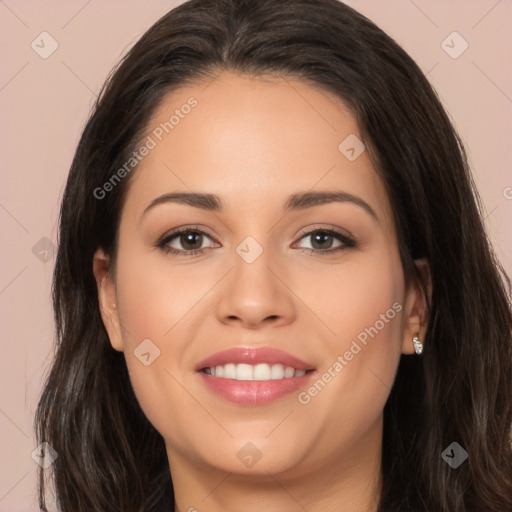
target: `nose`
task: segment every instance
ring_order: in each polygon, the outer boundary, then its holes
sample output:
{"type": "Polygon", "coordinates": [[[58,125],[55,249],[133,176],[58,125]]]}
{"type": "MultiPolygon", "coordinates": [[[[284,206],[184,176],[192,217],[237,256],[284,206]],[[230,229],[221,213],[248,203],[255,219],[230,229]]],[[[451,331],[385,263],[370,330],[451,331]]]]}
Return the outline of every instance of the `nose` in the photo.
{"type": "Polygon", "coordinates": [[[296,307],[294,301],[294,295],[287,283],[291,278],[289,273],[284,269],[285,265],[279,264],[271,252],[264,249],[262,253],[252,262],[248,262],[234,250],[232,260],[232,268],[223,281],[220,293],[220,297],[216,304],[216,316],[221,323],[241,326],[250,329],[260,329],[268,325],[283,326],[294,321],[296,313],[296,307]]]}

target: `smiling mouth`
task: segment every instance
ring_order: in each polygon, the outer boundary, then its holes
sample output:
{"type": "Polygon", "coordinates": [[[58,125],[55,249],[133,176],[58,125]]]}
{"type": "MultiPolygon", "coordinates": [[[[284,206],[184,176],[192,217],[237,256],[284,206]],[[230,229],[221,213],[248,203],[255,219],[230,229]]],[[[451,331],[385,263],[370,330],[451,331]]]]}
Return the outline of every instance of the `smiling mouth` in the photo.
{"type": "Polygon", "coordinates": [[[233,363],[227,363],[227,364],[204,368],[200,370],[204,373],[216,377],[241,381],[262,381],[277,380],[301,377],[309,373],[314,371],[314,369],[302,370],[304,369],[296,369],[290,366],[286,366],[278,363],[274,364],[261,363],[253,365],[242,363],[237,364],[233,363]]]}

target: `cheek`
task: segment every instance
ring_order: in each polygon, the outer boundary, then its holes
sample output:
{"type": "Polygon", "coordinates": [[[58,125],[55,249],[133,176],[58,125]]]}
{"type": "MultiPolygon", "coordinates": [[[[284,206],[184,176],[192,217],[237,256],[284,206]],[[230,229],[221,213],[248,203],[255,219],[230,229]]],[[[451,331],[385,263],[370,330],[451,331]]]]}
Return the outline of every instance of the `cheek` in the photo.
{"type": "Polygon", "coordinates": [[[309,313],[303,308],[304,316],[312,326],[316,321],[319,340],[324,344],[320,350],[333,354],[341,354],[350,349],[352,341],[357,340],[361,347],[365,347],[364,353],[369,355],[374,353],[380,356],[387,350],[393,352],[400,347],[401,312],[403,308],[404,292],[403,274],[399,257],[392,251],[383,251],[364,254],[353,253],[338,265],[331,265],[321,272],[307,267],[293,276],[288,275],[288,282],[293,281],[292,287],[310,309],[309,313]],[[313,271],[315,278],[311,279],[313,271]]]}
{"type": "Polygon", "coordinates": [[[376,352],[380,354],[383,350],[390,349],[389,343],[400,344],[399,334],[400,330],[400,312],[403,307],[403,290],[401,269],[382,263],[364,265],[359,271],[347,272],[339,283],[338,289],[342,290],[339,294],[340,299],[336,320],[336,331],[343,343],[356,340],[368,350],[364,351],[370,353],[376,352]],[[377,344],[370,341],[379,339],[377,344]]]}
{"type": "MultiPolygon", "coordinates": [[[[226,272],[226,268],[192,264],[173,264],[163,255],[158,255],[136,246],[129,247],[127,242],[117,261],[117,300],[123,327],[122,332],[125,358],[132,386],[138,401],[147,418],[166,439],[174,439],[177,443],[189,438],[192,431],[189,417],[182,411],[189,411],[201,415],[203,411],[190,393],[193,373],[194,356],[198,350],[194,343],[209,336],[203,332],[205,322],[212,321],[215,295],[212,291],[219,280],[226,272]]],[[[212,418],[201,418],[203,424],[212,418]]]]}
{"type": "Polygon", "coordinates": [[[380,261],[368,262],[356,271],[346,273],[339,285],[344,287],[344,291],[340,293],[338,315],[334,318],[337,341],[331,342],[331,347],[336,349],[337,355],[343,355],[347,363],[344,369],[346,379],[358,386],[391,387],[401,348],[401,324],[403,305],[403,286],[401,265],[396,258],[387,259],[383,256],[380,261]]]}
{"type": "Polygon", "coordinates": [[[384,254],[380,259],[354,262],[353,267],[333,275],[329,281],[325,281],[324,293],[317,295],[319,311],[324,310],[323,319],[335,334],[323,337],[325,345],[322,350],[331,356],[319,373],[319,377],[310,388],[304,389],[300,401],[313,417],[328,414],[334,438],[336,429],[344,434],[338,439],[340,443],[358,438],[379,418],[391,389],[401,353],[401,330],[404,292],[402,268],[398,257],[387,258],[384,254]],[[329,306],[330,300],[336,307],[329,306]]]}
{"type": "Polygon", "coordinates": [[[118,300],[123,321],[125,342],[132,348],[144,338],[150,338],[158,344],[165,344],[182,325],[187,323],[187,319],[194,306],[207,290],[212,277],[196,271],[194,272],[166,262],[165,258],[153,255],[149,256],[141,251],[139,256],[132,253],[130,257],[119,261],[117,276],[117,288],[118,300]]]}
{"type": "Polygon", "coordinates": [[[159,263],[159,259],[133,249],[131,252],[125,249],[125,254],[129,253],[131,257],[119,258],[117,265],[117,298],[122,326],[124,354],[133,388],[139,402],[147,417],[157,428],[166,423],[165,412],[173,402],[179,406],[183,397],[183,393],[173,376],[180,380],[176,373],[176,368],[183,359],[188,345],[184,330],[193,317],[193,306],[205,292],[204,288],[208,283],[195,278],[190,282],[185,282],[176,267],[173,271],[171,266],[159,263]]]}

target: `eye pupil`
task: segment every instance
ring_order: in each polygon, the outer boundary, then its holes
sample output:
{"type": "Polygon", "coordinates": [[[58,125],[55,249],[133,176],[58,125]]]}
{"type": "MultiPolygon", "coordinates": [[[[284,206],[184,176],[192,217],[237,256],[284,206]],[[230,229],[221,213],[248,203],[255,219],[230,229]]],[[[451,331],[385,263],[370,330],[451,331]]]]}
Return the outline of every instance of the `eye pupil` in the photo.
{"type": "Polygon", "coordinates": [[[312,244],[315,249],[324,249],[326,248],[325,244],[326,240],[331,242],[331,244],[326,244],[329,248],[332,243],[332,235],[328,233],[320,231],[313,235],[313,244],[312,244]],[[319,241],[319,247],[315,247],[319,241]]]}
{"type": "Polygon", "coordinates": [[[180,240],[183,248],[190,250],[198,249],[201,248],[202,242],[202,234],[198,233],[187,233],[181,235],[180,240]],[[196,240],[194,245],[194,239],[196,240]],[[199,243],[196,242],[199,240],[199,243]],[[188,245],[191,244],[192,246],[188,245]]]}

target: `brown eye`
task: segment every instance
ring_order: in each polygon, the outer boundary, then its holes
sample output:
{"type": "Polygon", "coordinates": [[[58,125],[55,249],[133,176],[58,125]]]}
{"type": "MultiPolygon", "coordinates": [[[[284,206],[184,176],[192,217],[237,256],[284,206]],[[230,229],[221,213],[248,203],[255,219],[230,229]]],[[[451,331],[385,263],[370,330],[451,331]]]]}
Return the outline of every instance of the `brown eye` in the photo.
{"type": "MultiPolygon", "coordinates": [[[[212,240],[211,237],[202,231],[197,229],[191,229],[190,227],[177,229],[172,232],[165,235],[156,245],[167,253],[178,255],[189,256],[203,253],[209,246],[203,247],[207,239],[212,240]]],[[[213,241],[209,244],[212,245],[213,241]]]]}
{"type": "Polygon", "coordinates": [[[189,232],[184,234],[180,234],[178,239],[183,249],[188,250],[195,250],[200,249],[203,241],[203,235],[198,232],[189,232]]]}
{"type": "Polygon", "coordinates": [[[317,229],[304,234],[301,238],[301,240],[305,240],[309,239],[311,241],[309,247],[302,247],[305,249],[319,254],[326,253],[331,253],[351,247],[355,246],[355,241],[343,234],[331,230],[323,229],[317,229]]]}
{"type": "Polygon", "coordinates": [[[312,245],[314,249],[319,249],[319,250],[331,248],[334,240],[334,236],[333,235],[323,231],[319,231],[314,234],[310,235],[312,241],[312,245]]]}

